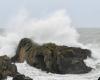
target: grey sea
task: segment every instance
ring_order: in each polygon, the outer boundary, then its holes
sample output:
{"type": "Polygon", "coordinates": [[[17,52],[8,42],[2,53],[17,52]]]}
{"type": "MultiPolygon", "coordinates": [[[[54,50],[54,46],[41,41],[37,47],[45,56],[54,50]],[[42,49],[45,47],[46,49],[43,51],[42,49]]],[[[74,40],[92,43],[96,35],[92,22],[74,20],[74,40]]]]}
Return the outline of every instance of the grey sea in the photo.
{"type": "Polygon", "coordinates": [[[100,44],[100,28],[78,28],[77,31],[78,31],[80,35],[79,42],[81,42],[85,44],[90,43],[95,43],[100,44]]]}

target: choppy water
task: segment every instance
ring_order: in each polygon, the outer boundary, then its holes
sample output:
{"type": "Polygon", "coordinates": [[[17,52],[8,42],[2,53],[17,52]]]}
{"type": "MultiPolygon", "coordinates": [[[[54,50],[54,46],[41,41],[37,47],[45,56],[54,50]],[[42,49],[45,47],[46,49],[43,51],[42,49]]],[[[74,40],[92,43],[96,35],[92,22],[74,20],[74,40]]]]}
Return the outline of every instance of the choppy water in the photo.
{"type": "Polygon", "coordinates": [[[92,43],[96,44],[94,43],[100,44],[100,28],[81,28],[77,29],[80,34],[80,36],[79,41],[86,44],[88,43],[92,43]]]}

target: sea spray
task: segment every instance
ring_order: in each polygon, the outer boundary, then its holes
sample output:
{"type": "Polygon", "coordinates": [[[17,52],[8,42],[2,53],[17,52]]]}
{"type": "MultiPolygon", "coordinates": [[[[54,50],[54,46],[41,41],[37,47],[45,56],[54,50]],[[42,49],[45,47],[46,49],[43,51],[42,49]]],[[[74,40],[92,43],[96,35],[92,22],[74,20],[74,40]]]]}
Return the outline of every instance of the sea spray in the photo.
{"type": "Polygon", "coordinates": [[[10,22],[10,27],[7,28],[9,28],[8,31],[10,28],[11,33],[13,30],[14,34],[15,32],[19,34],[17,35],[21,35],[23,37],[28,37],[39,43],[43,43],[52,42],[62,45],[61,44],[65,45],[73,43],[72,44],[78,43],[77,42],[79,34],[77,32],[71,25],[72,25],[71,22],[71,21],[68,15],[67,15],[65,10],[61,10],[59,11],[58,11],[47,17],[42,19],[38,19],[30,18],[29,15],[24,13],[24,11],[22,14],[22,12],[18,14],[20,16],[17,16],[17,20],[15,17],[13,21],[15,22],[11,23],[13,22],[10,22]]]}
{"type": "Polygon", "coordinates": [[[3,55],[6,54],[11,57],[15,52],[13,51],[15,51],[19,41],[23,38],[26,37],[30,38],[34,41],[40,44],[46,43],[49,42],[55,43],[59,45],[75,46],[80,44],[78,42],[79,35],[76,30],[72,25],[70,17],[68,16],[65,10],[60,10],[58,11],[57,11],[53,13],[51,14],[53,15],[47,15],[49,16],[44,18],[38,19],[34,18],[30,18],[29,14],[25,11],[22,11],[20,12],[9,21],[7,26],[6,27],[6,34],[5,36],[1,36],[0,42],[1,46],[0,50],[1,54],[0,55],[3,54],[3,55]]]}

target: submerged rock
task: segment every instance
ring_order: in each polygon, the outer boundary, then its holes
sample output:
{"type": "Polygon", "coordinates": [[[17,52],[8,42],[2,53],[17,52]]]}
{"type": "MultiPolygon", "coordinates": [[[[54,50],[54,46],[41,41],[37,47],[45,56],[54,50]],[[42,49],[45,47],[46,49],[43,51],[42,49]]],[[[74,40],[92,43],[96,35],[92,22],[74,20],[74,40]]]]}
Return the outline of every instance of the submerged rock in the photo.
{"type": "Polygon", "coordinates": [[[35,67],[46,71],[49,72],[60,74],[65,74],[70,73],[75,74],[86,73],[92,70],[91,69],[91,68],[86,66],[86,65],[83,60],[87,58],[87,57],[91,57],[91,51],[87,49],[83,49],[76,47],[60,46],[52,43],[42,44],[44,45],[39,45],[35,43],[33,43],[30,39],[26,38],[25,38],[21,40],[19,44],[17,49],[16,54],[12,59],[12,61],[17,62],[24,62],[24,60],[26,60],[28,64],[35,67]]]}
{"type": "Polygon", "coordinates": [[[14,79],[12,80],[34,80],[28,77],[25,77],[25,75],[19,74],[18,74],[12,78],[14,79]]]}

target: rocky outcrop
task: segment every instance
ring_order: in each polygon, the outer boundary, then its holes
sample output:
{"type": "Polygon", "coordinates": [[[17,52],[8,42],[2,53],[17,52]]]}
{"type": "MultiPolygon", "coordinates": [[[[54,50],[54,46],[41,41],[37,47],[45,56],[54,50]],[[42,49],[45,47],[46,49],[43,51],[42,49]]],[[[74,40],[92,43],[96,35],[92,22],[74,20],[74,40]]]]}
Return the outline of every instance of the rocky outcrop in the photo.
{"type": "Polygon", "coordinates": [[[27,56],[27,54],[31,52],[34,46],[38,45],[37,44],[32,42],[30,39],[25,38],[21,40],[18,46],[16,52],[16,54],[13,58],[12,56],[12,62],[18,62],[23,63],[27,56]]]}
{"type": "Polygon", "coordinates": [[[17,70],[17,66],[16,65],[12,63],[11,59],[5,55],[4,56],[0,56],[0,80],[4,80],[8,77],[7,76],[13,77],[13,80],[33,80],[31,78],[27,77],[26,77],[18,72],[17,70]]]}
{"type": "Polygon", "coordinates": [[[11,77],[15,76],[15,75],[17,72],[17,68],[15,64],[12,64],[10,58],[5,55],[4,56],[0,56],[0,80],[1,80],[7,77],[7,76],[11,76],[11,77]]]}
{"type": "Polygon", "coordinates": [[[92,70],[91,69],[91,68],[86,66],[85,62],[84,64],[84,59],[88,58],[86,57],[91,57],[91,51],[87,49],[83,49],[76,47],[60,46],[52,43],[42,44],[44,45],[39,45],[33,42],[29,39],[27,38],[25,38],[21,40],[19,44],[17,49],[16,54],[12,59],[12,61],[17,62],[24,62],[24,60],[26,60],[28,64],[35,67],[46,71],[49,72],[60,74],[65,74],[69,73],[76,74],[86,73],[92,70]]]}

